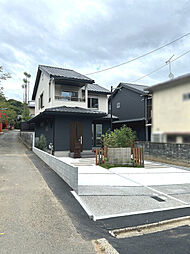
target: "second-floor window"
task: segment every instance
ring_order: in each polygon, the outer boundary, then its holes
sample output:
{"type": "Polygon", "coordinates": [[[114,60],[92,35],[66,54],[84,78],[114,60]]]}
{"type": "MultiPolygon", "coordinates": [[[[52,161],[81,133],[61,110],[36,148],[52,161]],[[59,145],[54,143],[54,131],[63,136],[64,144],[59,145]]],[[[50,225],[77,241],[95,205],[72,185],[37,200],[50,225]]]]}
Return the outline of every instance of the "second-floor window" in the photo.
{"type": "Polygon", "coordinates": [[[94,108],[98,109],[99,107],[98,103],[98,99],[96,98],[88,98],[88,108],[94,108]]]}
{"type": "Polygon", "coordinates": [[[44,107],[43,100],[43,92],[40,96],[39,101],[39,108],[43,108],[44,107]]]}

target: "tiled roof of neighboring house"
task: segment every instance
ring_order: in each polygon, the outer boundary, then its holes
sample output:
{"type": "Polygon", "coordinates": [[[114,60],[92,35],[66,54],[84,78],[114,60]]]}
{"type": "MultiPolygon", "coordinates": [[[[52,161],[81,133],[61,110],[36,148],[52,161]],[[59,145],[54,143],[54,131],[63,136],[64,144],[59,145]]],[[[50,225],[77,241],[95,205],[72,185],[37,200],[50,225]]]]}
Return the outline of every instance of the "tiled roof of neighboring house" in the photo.
{"type": "Polygon", "coordinates": [[[29,101],[28,103],[28,107],[31,108],[35,108],[35,101],[29,101]]]}
{"type": "MultiPolygon", "coordinates": [[[[109,90],[97,84],[88,84],[88,91],[92,93],[96,93],[109,94],[111,93],[109,90]]],[[[81,88],[84,90],[85,90],[85,87],[81,88]]]]}
{"type": "MultiPolygon", "coordinates": [[[[124,88],[129,89],[136,92],[140,94],[145,94],[149,93],[144,89],[148,88],[148,86],[133,84],[127,83],[121,83],[123,82],[119,83],[119,84],[113,92],[113,98],[121,88],[124,88]]],[[[110,102],[111,97],[110,95],[109,100],[110,102]]]]}
{"type": "Polygon", "coordinates": [[[127,83],[120,83],[119,86],[124,86],[122,87],[130,88],[134,90],[140,91],[141,92],[145,92],[144,89],[148,88],[148,86],[142,85],[133,84],[127,83]]]}
{"type": "Polygon", "coordinates": [[[185,74],[187,75],[183,75],[170,80],[168,80],[164,82],[151,86],[146,88],[147,91],[151,92],[162,89],[167,88],[173,86],[180,85],[182,81],[183,83],[187,82],[190,82],[190,74],[185,74]]]}
{"type": "Polygon", "coordinates": [[[95,81],[73,70],[69,69],[67,69],[56,67],[41,65],[39,65],[39,69],[40,69],[46,72],[51,76],[55,78],[68,79],[73,79],[87,81],[87,83],[89,82],[93,82],[95,81]]]}

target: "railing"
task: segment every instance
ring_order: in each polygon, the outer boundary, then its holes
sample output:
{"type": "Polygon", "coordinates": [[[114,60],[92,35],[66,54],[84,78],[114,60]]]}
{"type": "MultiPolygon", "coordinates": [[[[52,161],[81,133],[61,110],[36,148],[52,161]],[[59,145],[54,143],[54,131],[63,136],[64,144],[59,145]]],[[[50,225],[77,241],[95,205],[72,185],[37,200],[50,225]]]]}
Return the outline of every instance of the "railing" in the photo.
{"type": "Polygon", "coordinates": [[[72,97],[64,96],[57,96],[56,94],[55,99],[55,100],[68,101],[74,101],[85,102],[85,98],[72,97]]]}

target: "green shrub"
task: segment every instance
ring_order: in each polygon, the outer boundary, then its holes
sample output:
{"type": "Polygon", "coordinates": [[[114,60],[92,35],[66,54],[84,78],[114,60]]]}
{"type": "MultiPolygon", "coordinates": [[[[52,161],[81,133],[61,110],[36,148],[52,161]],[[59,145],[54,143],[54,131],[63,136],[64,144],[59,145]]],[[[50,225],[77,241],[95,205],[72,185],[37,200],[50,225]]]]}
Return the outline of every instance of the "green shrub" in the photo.
{"type": "Polygon", "coordinates": [[[47,149],[46,137],[42,134],[43,135],[40,135],[39,141],[36,142],[36,147],[44,151],[48,150],[47,149]]]}
{"type": "Polygon", "coordinates": [[[124,125],[119,129],[115,129],[114,131],[110,131],[110,130],[104,135],[102,135],[102,137],[104,140],[104,145],[111,148],[124,147],[131,147],[134,140],[136,140],[136,136],[132,129],[124,125]]]}

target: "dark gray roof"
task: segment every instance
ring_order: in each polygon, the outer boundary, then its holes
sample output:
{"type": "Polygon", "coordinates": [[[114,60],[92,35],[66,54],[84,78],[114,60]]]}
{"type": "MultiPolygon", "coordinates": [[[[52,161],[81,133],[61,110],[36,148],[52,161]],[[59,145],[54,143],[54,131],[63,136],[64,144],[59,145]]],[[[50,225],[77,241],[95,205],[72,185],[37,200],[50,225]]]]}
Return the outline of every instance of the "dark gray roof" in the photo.
{"type": "Polygon", "coordinates": [[[144,121],[145,120],[144,116],[143,118],[139,118],[126,120],[121,120],[115,121],[112,123],[127,123],[131,122],[144,121]]]}
{"type": "Polygon", "coordinates": [[[94,82],[93,80],[73,70],[69,69],[67,69],[56,67],[41,65],[39,65],[39,69],[46,72],[47,73],[53,77],[57,78],[74,79],[81,80],[89,82],[94,82]]]}
{"type": "Polygon", "coordinates": [[[190,81],[190,74],[185,74],[187,75],[183,75],[170,80],[168,80],[162,83],[159,83],[157,84],[146,88],[147,91],[151,92],[162,89],[167,88],[173,86],[180,85],[182,82],[185,83],[190,81]]]}
{"type": "Polygon", "coordinates": [[[94,82],[95,81],[75,71],[68,69],[61,68],[49,66],[41,65],[40,66],[39,64],[34,87],[34,88],[32,96],[32,100],[35,100],[36,95],[40,78],[41,74],[42,71],[46,72],[49,76],[54,78],[56,82],[69,82],[73,83],[73,82],[81,87],[86,83],[89,84],[94,82]]]}
{"type": "MultiPolygon", "coordinates": [[[[110,94],[111,92],[107,89],[97,84],[88,84],[88,91],[94,93],[95,93],[110,94]]],[[[82,87],[83,90],[85,90],[85,87],[82,87]]]]}
{"type": "Polygon", "coordinates": [[[137,90],[141,92],[144,92],[144,89],[148,88],[148,86],[142,85],[133,84],[127,83],[120,83],[120,85],[127,88],[127,87],[137,90]]]}
{"type": "Polygon", "coordinates": [[[79,107],[73,107],[62,106],[58,107],[48,108],[44,111],[47,112],[67,113],[82,114],[86,114],[97,115],[99,116],[102,115],[102,116],[106,115],[106,113],[96,110],[83,108],[79,107]]]}

